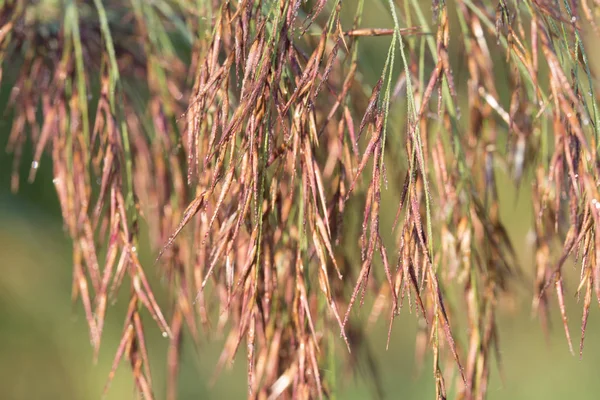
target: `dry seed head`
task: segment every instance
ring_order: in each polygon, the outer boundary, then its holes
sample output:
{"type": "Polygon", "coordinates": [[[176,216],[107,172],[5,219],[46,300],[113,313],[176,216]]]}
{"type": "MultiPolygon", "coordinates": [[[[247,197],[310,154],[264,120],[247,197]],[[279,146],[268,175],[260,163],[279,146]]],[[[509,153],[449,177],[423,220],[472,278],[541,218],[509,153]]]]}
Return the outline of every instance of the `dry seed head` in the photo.
{"type": "Polygon", "coordinates": [[[310,9],[301,0],[266,2],[260,0],[193,5],[168,1],[169,8],[110,1],[74,3],[41,13],[49,4],[16,0],[4,2],[0,11],[0,56],[3,80],[12,86],[8,107],[13,113],[7,149],[14,154],[13,191],[19,187],[18,169],[26,140],[34,144],[29,179],[35,179],[44,149],[51,153],[53,176],[66,229],[73,240],[73,300],[81,297],[95,353],[99,350],[107,304],[124,284],[130,286],[130,302],[109,382],[122,358],[129,359],[138,391],[150,399],[153,395],[144,328],[139,312],[150,312],[169,341],[169,399],[174,399],[182,335],[198,337],[197,318],[210,330],[213,303],[205,300],[206,291],[215,295],[219,315],[216,330],[229,330],[217,371],[235,355],[242,341],[247,350],[249,396],[261,398],[312,398],[330,394],[325,369],[336,371],[324,355],[339,342],[326,333],[338,328],[355,362],[356,348],[365,346],[364,333],[353,312],[368,296],[376,296],[371,321],[389,310],[390,330],[406,299],[421,323],[415,356],[420,364],[428,347],[433,353],[437,397],[446,399],[448,387],[457,387],[456,398],[484,398],[493,357],[499,364],[497,306],[502,294],[513,294],[511,282],[523,280],[515,250],[501,218],[497,177],[502,166],[518,188],[532,178],[535,309],[545,321],[550,310],[549,288],[554,284],[568,344],[572,348],[565,308],[563,266],[569,257],[582,261],[578,292],[584,295],[580,352],[593,295],[600,301],[600,199],[596,183],[600,178],[596,141],[600,130],[593,76],[579,24],[583,19],[599,34],[590,0],[558,8],[539,0],[517,10],[505,1],[456,1],[460,26],[452,26],[446,2],[433,1],[433,25],[423,19],[419,1],[399,10],[389,1],[394,27],[361,27],[364,1],[359,1],[353,21],[342,19],[347,2],[315,1],[310,9]],[[145,220],[159,270],[169,281],[172,305],[159,307],[148,280],[149,266],[139,261],[140,219],[145,220]],[[380,78],[368,88],[362,50],[373,36],[390,36],[388,56],[380,78]],[[385,191],[388,179],[400,188],[393,232],[387,231],[385,191]],[[468,336],[464,344],[454,339],[456,313],[467,316],[468,336]],[[501,96],[497,83],[504,69],[509,70],[510,99],[501,96]],[[465,305],[448,303],[444,292],[457,287],[464,295],[465,305]],[[464,47],[466,72],[452,63],[450,53],[464,47]],[[459,98],[467,95],[467,123],[460,118],[459,98]],[[192,54],[187,64],[174,49],[182,45],[192,54]],[[506,59],[491,59],[498,48],[506,52],[506,59]],[[458,368],[458,385],[446,383],[458,368]],[[556,238],[564,244],[561,252],[553,250],[556,238]],[[144,88],[143,102],[132,83],[144,88]],[[402,26],[415,19],[420,26],[402,26]]]}

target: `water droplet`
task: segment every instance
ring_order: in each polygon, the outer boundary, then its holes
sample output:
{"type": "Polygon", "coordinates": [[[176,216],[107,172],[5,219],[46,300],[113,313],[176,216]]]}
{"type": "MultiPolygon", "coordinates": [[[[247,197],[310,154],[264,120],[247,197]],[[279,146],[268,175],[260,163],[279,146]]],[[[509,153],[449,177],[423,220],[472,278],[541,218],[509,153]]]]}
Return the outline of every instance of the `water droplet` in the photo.
{"type": "Polygon", "coordinates": [[[32,163],[32,167],[33,169],[37,169],[39,165],[38,161],[33,161],[32,163]]]}
{"type": "Polygon", "coordinates": [[[137,250],[136,246],[132,246],[131,249],[132,252],[136,253],[137,251],[137,250]]]}
{"type": "Polygon", "coordinates": [[[58,184],[60,182],[60,178],[56,177],[53,179],[53,183],[56,184],[58,184]]]}
{"type": "Polygon", "coordinates": [[[169,337],[168,336],[168,334],[165,330],[163,333],[162,331],[162,336],[165,338],[169,337]]]}
{"type": "Polygon", "coordinates": [[[583,119],[583,125],[585,126],[589,125],[589,119],[585,118],[587,119],[583,119]]]}
{"type": "Polygon", "coordinates": [[[526,237],[527,242],[530,244],[534,244],[537,238],[537,235],[535,231],[536,230],[530,229],[527,234],[526,237]]]}
{"type": "Polygon", "coordinates": [[[571,19],[571,22],[574,23],[578,20],[577,19],[574,15],[571,19]]]}

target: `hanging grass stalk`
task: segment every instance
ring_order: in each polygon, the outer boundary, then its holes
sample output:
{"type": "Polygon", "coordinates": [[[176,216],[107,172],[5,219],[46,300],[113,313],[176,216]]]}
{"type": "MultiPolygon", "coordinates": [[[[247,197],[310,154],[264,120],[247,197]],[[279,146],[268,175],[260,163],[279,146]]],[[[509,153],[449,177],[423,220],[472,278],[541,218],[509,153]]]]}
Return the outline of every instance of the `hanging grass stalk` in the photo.
{"type": "Polygon", "coordinates": [[[73,245],[73,299],[82,301],[95,356],[99,352],[107,307],[120,291],[129,291],[129,305],[107,388],[122,360],[129,361],[137,389],[144,398],[163,398],[154,392],[142,313],[150,313],[169,342],[168,399],[175,399],[182,339],[186,334],[197,340],[214,328],[226,338],[217,373],[246,346],[248,398],[333,398],[341,376],[336,358],[369,363],[376,394],[383,395],[358,311],[368,297],[374,298],[368,326],[387,312],[390,332],[404,305],[414,310],[420,326],[416,336],[417,364],[421,366],[428,347],[432,352],[437,398],[481,399],[486,396],[493,359],[501,366],[497,303],[526,279],[501,218],[497,179],[502,167],[517,188],[531,182],[534,238],[534,308],[546,325],[554,289],[569,348],[573,351],[565,306],[564,266],[570,258],[582,264],[577,293],[584,294],[580,354],[593,295],[600,301],[600,164],[597,151],[600,128],[594,73],[584,41],[584,27],[597,35],[597,0],[575,2],[436,0],[428,4],[415,0],[378,2],[376,6],[389,13],[393,26],[363,26],[364,1],[241,0],[231,1],[3,0],[0,4],[0,80],[12,91],[3,111],[12,119],[7,148],[14,158],[12,189],[17,191],[24,145],[30,140],[34,149],[29,179],[35,179],[44,151],[49,152],[64,223],[73,245]],[[139,242],[148,240],[157,257],[155,263],[170,293],[171,305],[159,305],[146,276],[155,272],[138,258],[139,242]],[[362,45],[373,37],[388,37],[389,48],[380,76],[370,83],[366,72],[370,67],[362,45]],[[394,206],[383,200],[383,192],[395,191],[397,210],[392,232],[381,222],[394,206]],[[462,47],[467,83],[450,56],[462,47]],[[457,337],[459,315],[465,317],[467,338],[457,337]]]}

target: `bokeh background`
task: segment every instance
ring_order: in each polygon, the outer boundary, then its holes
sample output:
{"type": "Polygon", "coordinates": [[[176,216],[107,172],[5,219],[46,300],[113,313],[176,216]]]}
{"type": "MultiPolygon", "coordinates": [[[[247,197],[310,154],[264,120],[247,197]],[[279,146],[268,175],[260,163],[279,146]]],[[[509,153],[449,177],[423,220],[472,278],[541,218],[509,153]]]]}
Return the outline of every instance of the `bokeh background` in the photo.
{"type": "MultiPolygon", "coordinates": [[[[49,157],[42,158],[36,182],[30,184],[25,181],[33,149],[25,147],[23,160],[21,186],[17,194],[10,193],[11,156],[4,151],[10,127],[10,115],[0,120],[0,269],[0,398],[10,400],[46,399],[83,400],[100,398],[122,330],[125,302],[119,302],[109,309],[99,360],[94,363],[83,311],[79,303],[71,304],[71,244],[62,226],[59,206],[52,182],[52,172],[49,157]]],[[[572,356],[569,352],[555,298],[551,315],[552,329],[546,338],[537,317],[531,315],[533,256],[527,239],[532,220],[530,198],[527,177],[518,193],[502,171],[498,169],[502,221],[506,225],[517,251],[525,279],[522,285],[514,288],[519,296],[501,303],[499,329],[503,379],[494,365],[488,399],[598,399],[600,391],[600,314],[595,303],[591,308],[583,357],[572,356]]],[[[417,374],[414,360],[416,321],[406,308],[395,322],[389,351],[385,349],[387,323],[382,320],[369,330],[368,344],[375,357],[377,375],[387,399],[433,399],[434,393],[430,356],[426,359],[423,371],[417,374]]],[[[241,351],[236,362],[215,379],[213,373],[223,342],[221,337],[205,338],[197,348],[186,341],[182,361],[179,392],[181,399],[236,399],[246,397],[245,356],[241,351]]],[[[152,319],[147,320],[152,373],[157,399],[163,398],[165,391],[165,359],[167,342],[155,328],[152,319]]],[[[364,39],[362,50],[365,81],[374,82],[381,70],[389,41],[385,38],[364,39]]],[[[338,376],[338,399],[365,399],[373,397],[373,386],[368,374],[357,373],[338,376]]],[[[567,306],[571,333],[577,348],[580,333],[581,305],[573,296],[578,280],[578,271],[575,266],[569,266],[567,306]]],[[[107,399],[133,399],[133,387],[128,366],[122,363],[108,393],[107,399]]],[[[392,27],[386,8],[367,7],[363,25],[370,27],[392,27]]],[[[454,45],[452,57],[459,88],[466,83],[466,66],[460,66],[460,46],[454,45]]],[[[11,82],[3,82],[0,91],[0,111],[5,108],[11,82]]],[[[600,65],[593,38],[587,34],[586,39],[595,66],[600,65]]],[[[164,292],[159,277],[151,271],[152,285],[159,294],[164,292]]],[[[142,261],[150,267],[153,258],[149,251],[141,249],[142,261]]],[[[369,311],[368,305],[361,312],[366,317],[369,311]]],[[[500,93],[508,102],[509,93],[500,93]]],[[[507,85],[498,85],[499,89],[508,90],[507,85]]],[[[383,213],[396,212],[391,207],[383,213]]]]}

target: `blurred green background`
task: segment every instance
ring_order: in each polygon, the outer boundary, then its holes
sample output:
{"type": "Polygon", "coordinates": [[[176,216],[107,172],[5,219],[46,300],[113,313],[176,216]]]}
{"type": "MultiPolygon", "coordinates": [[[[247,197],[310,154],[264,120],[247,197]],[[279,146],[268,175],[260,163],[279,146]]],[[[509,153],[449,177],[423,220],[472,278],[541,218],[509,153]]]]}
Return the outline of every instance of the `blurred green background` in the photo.
{"type": "MultiPolygon", "coordinates": [[[[49,157],[42,158],[36,182],[28,185],[26,178],[32,150],[28,144],[24,151],[21,186],[17,194],[9,193],[12,158],[3,149],[0,154],[0,399],[40,399],[83,400],[100,398],[121,335],[125,304],[121,301],[109,309],[99,360],[95,365],[83,311],[79,303],[71,304],[71,243],[62,228],[60,211],[52,182],[52,172],[49,157]]],[[[524,184],[517,199],[515,190],[502,172],[498,171],[502,210],[501,215],[515,245],[527,280],[522,287],[518,287],[519,298],[501,304],[499,331],[504,380],[493,365],[488,399],[597,399],[600,388],[598,373],[600,318],[597,305],[593,304],[590,314],[583,357],[573,356],[569,353],[555,299],[552,297],[552,331],[547,341],[537,318],[531,318],[533,255],[526,239],[532,220],[528,184],[524,184]]],[[[376,357],[377,373],[387,399],[434,399],[434,387],[429,356],[421,375],[416,374],[414,359],[415,318],[405,309],[395,323],[389,351],[384,350],[388,322],[380,321],[368,335],[369,345],[376,357]]],[[[245,354],[239,353],[237,362],[212,382],[212,373],[223,343],[221,337],[203,340],[197,351],[191,344],[186,342],[182,362],[179,391],[181,399],[242,398],[246,397],[245,354]]],[[[148,317],[148,342],[157,399],[164,398],[166,341],[148,317]]],[[[365,39],[361,56],[366,58],[365,81],[374,82],[381,70],[389,41],[381,39],[365,39]]],[[[338,399],[365,399],[374,396],[368,376],[357,373],[339,377],[338,399]]],[[[581,306],[572,295],[577,286],[578,270],[569,266],[567,303],[571,333],[576,348],[579,341],[581,306]]],[[[108,393],[107,399],[133,399],[133,387],[128,365],[122,363],[108,393]]],[[[375,7],[367,10],[363,26],[375,27],[392,26],[386,15],[375,7]]],[[[5,149],[11,120],[5,118],[0,121],[0,148],[5,149]]],[[[4,82],[0,92],[0,109],[4,109],[10,85],[4,82]]],[[[152,270],[149,274],[156,292],[165,291],[152,270]]],[[[466,65],[457,76],[458,87],[466,82],[466,65]]],[[[152,265],[151,254],[141,252],[146,265],[152,265]]],[[[369,310],[366,306],[361,313],[367,315],[369,310]]],[[[461,56],[457,53],[452,55],[455,61],[461,56]]],[[[463,337],[465,332],[454,332],[463,337]]]]}

